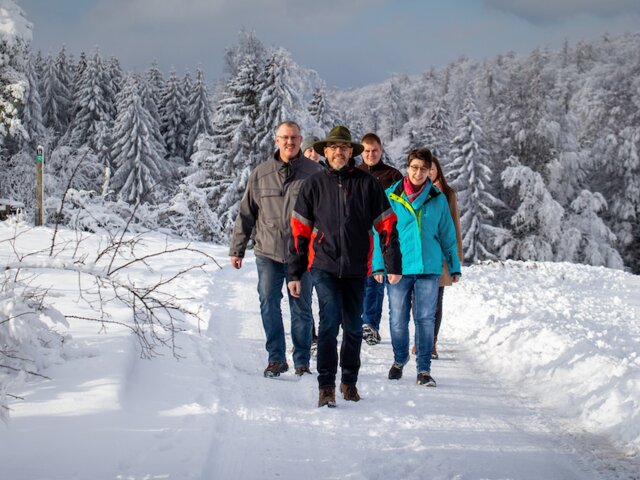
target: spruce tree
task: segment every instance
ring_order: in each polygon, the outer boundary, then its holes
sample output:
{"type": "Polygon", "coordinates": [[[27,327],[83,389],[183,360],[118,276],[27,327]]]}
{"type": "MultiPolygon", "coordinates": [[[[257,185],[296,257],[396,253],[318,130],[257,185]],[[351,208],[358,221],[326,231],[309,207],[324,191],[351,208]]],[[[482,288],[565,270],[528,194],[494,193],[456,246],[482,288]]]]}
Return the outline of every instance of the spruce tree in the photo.
{"type": "Polygon", "coordinates": [[[77,84],[77,88],[74,98],[74,104],[75,116],[70,127],[70,140],[72,145],[79,147],[86,145],[98,153],[100,147],[98,139],[105,135],[105,129],[109,131],[113,122],[113,101],[111,88],[99,53],[97,51],[82,70],[81,77],[77,84]]]}
{"type": "Polygon", "coordinates": [[[118,197],[130,203],[148,202],[152,203],[164,196],[172,172],[165,160],[165,150],[159,139],[159,133],[154,130],[154,123],[148,112],[144,107],[139,91],[138,80],[131,75],[127,80],[118,100],[118,115],[115,122],[114,129],[113,159],[115,167],[115,172],[111,179],[111,187],[117,193],[118,197]]]}
{"type": "Polygon", "coordinates": [[[501,202],[493,196],[490,190],[492,172],[488,165],[488,152],[484,145],[484,138],[481,126],[481,117],[470,95],[468,95],[462,115],[457,124],[457,133],[452,141],[450,155],[452,160],[449,165],[450,171],[449,175],[451,185],[458,191],[458,202],[461,215],[461,227],[463,239],[464,258],[472,262],[496,257],[493,246],[495,236],[500,232],[491,223],[494,216],[493,208],[501,202]]]}
{"type": "MultiPolygon", "coordinates": [[[[156,108],[159,112],[161,101],[162,93],[165,89],[165,81],[156,61],[154,61],[146,73],[146,83],[149,97],[155,104],[156,108]]],[[[160,121],[159,116],[157,121],[160,121]]]]}
{"type": "Polygon", "coordinates": [[[27,65],[27,71],[26,71],[28,83],[24,98],[24,105],[22,121],[27,134],[25,141],[28,146],[35,151],[37,144],[45,144],[45,129],[42,118],[42,112],[41,101],[38,89],[38,82],[36,76],[34,61],[29,61],[27,65]]]}
{"type": "Polygon", "coordinates": [[[196,140],[201,135],[212,135],[213,131],[212,126],[212,113],[206,85],[202,70],[198,69],[195,82],[188,96],[187,113],[187,124],[189,128],[186,144],[187,146],[187,158],[190,158],[193,153],[196,140]]]}
{"type": "Polygon", "coordinates": [[[562,240],[562,234],[564,209],[558,202],[553,199],[547,188],[541,175],[529,167],[518,164],[517,159],[512,158],[509,163],[513,163],[502,172],[501,178],[506,188],[514,188],[520,201],[510,220],[512,230],[499,238],[502,244],[500,252],[501,258],[509,258],[519,260],[553,261],[557,255],[558,247],[562,240]]]}
{"type": "Polygon", "coordinates": [[[182,91],[181,83],[174,70],[166,83],[165,88],[162,94],[160,108],[161,132],[163,137],[166,150],[167,158],[179,163],[185,164],[187,129],[186,120],[187,118],[185,109],[186,105],[186,100],[182,91]]]}
{"type": "Polygon", "coordinates": [[[328,131],[336,125],[340,123],[337,119],[337,116],[327,100],[325,90],[323,86],[319,86],[315,88],[312,99],[309,105],[308,110],[311,116],[323,131],[328,131]]]}
{"type": "Polygon", "coordinates": [[[292,61],[289,52],[282,48],[278,48],[272,52],[268,59],[264,70],[259,79],[260,100],[258,109],[259,113],[257,125],[258,143],[259,148],[258,155],[265,158],[274,152],[274,137],[276,128],[284,121],[296,118],[305,110],[305,103],[298,92],[302,82],[292,61]]]}
{"type": "Polygon", "coordinates": [[[50,128],[59,136],[65,133],[69,125],[71,117],[72,99],[70,91],[70,79],[64,50],[63,48],[55,59],[50,54],[45,61],[43,75],[41,80],[42,102],[42,110],[43,122],[46,127],[50,128]]]}

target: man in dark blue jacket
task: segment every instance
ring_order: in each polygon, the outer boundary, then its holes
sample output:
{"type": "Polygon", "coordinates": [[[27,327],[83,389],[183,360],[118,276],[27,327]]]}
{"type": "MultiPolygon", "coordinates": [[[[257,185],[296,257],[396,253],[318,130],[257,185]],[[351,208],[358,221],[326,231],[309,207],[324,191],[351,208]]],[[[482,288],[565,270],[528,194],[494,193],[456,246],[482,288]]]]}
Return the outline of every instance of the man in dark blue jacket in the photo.
{"type": "Polygon", "coordinates": [[[318,294],[320,309],[317,361],[319,392],[318,406],[335,407],[335,384],[338,362],[337,341],[340,325],[343,329],[343,338],[340,352],[341,380],[340,388],[345,400],[356,401],[361,400],[356,386],[360,363],[360,352],[362,341],[362,307],[366,279],[371,273],[371,263],[373,248],[373,227],[378,232],[389,283],[400,281],[402,262],[396,227],[397,219],[379,182],[371,175],[353,166],[353,158],[362,152],[364,146],[353,141],[347,127],[337,126],[332,129],[327,138],[314,144],[314,149],[327,159],[327,169],[309,177],[302,185],[291,218],[291,234],[288,259],[289,277],[288,287],[292,297],[300,296],[302,275],[309,268],[318,294]]]}

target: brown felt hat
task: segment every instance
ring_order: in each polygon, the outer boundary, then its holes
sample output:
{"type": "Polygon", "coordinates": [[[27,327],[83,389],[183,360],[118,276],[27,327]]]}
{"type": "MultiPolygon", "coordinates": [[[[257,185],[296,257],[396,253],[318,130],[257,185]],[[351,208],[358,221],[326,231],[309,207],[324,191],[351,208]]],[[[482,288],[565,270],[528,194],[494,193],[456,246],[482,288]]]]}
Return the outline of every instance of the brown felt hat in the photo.
{"type": "Polygon", "coordinates": [[[364,149],[362,144],[352,141],[351,133],[346,127],[338,125],[333,128],[325,139],[314,143],[313,146],[314,150],[320,155],[324,156],[324,149],[328,143],[349,143],[353,148],[352,157],[355,157],[361,154],[364,149]]]}

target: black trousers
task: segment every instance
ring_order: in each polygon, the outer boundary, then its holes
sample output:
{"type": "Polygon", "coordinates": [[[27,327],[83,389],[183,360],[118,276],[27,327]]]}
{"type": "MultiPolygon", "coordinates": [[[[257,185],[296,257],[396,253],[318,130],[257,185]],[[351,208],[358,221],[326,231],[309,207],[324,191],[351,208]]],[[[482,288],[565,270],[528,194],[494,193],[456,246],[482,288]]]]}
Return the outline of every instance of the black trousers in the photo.
{"type": "Polygon", "coordinates": [[[358,278],[339,278],[325,271],[312,268],[311,273],[318,297],[319,307],[319,317],[317,351],[317,361],[318,383],[320,388],[331,386],[335,386],[338,360],[342,371],[341,382],[347,384],[356,384],[361,363],[360,358],[362,339],[362,322],[361,318],[366,277],[358,278]],[[339,357],[336,344],[341,325],[343,330],[343,337],[339,357]]]}

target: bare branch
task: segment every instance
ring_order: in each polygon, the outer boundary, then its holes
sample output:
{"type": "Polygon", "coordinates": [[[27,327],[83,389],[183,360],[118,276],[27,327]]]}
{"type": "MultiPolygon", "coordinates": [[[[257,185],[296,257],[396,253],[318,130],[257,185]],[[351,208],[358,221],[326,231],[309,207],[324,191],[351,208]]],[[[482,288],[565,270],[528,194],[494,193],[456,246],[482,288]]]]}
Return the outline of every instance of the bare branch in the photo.
{"type": "Polygon", "coordinates": [[[72,172],[70,176],[66,187],[61,198],[60,207],[56,216],[56,221],[54,226],[54,230],[51,242],[50,252],[50,256],[52,256],[55,245],[55,242],[61,218],[62,218],[62,212],[65,202],[65,200],[71,187],[71,185],[82,163],[85,159],[88,153],[85,151],[84,155],[79,159],[72,172]]]}

